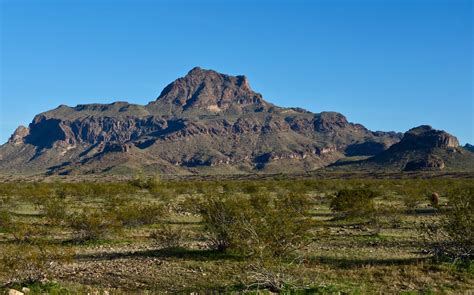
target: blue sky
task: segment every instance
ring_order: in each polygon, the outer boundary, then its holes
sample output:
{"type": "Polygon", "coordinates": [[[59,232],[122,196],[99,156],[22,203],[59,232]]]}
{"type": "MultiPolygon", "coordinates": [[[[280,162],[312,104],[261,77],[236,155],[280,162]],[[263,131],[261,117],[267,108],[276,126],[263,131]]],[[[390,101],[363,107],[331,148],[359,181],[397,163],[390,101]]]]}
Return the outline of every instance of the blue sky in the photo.
{"type": "Polygon", "coordinates": [[[1,0],[0,143],[4,142],[19,124],[28,125],[34,115],[62,104],[73,106],[82,103],[108,103],[118,100],[144,104],[156,98],[163,87],[195,66],[214,69],[223,73],[247,75],[253,89],[263,94],[266,100],[281,106],[299,106],[315,112],[336,111],[343,113],[350,121],[361,123],[370,129],[403,131],[425,123],[452,133],[463,142],[474,143],[473,74],[473,6],[471,1],[452,0],[446,1],[429,0],[369,1],[181,1],[43,1],[1,0]]]}

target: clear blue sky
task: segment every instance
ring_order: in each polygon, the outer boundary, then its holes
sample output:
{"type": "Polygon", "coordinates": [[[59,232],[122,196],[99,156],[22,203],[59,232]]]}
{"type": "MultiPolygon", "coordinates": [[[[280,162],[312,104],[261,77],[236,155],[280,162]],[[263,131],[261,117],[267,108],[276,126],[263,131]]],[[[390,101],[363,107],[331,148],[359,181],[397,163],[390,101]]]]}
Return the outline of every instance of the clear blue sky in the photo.
{"type": "Polygon", "coordinates": [[[163,87],[195,66],[214,69],[229,74],[246,74],[253,89],[262,93],[267,100],[280,106],[299,106],[315,112],[336,111],[343,113],[350,121],[361,123],[373,130],[405,130],[425,123],[452,133],[463,142],[474,143],[473,74],[473,3],[468,0],[333,1],[79,1],[43,1],[1,0],[1,83],[0,142],[4,142],[17,126],[29,124],[34,115],[62,104],[74,106],[81,103],[108,103],[118,100],[144,104],[156,98],[163,87]]]}

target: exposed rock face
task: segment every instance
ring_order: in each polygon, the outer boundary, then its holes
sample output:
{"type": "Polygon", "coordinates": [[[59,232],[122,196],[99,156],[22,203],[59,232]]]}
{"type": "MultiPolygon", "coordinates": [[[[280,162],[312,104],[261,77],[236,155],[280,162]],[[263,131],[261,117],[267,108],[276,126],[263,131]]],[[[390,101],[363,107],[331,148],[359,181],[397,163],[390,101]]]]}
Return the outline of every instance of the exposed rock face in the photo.
{"type": "Polygon", "coordinates": [[[8,143],[15,145],[20,145],[24,143],[25,141],[25,136],[26,138],[29,134],[29,129],[23,126],[19,126],[14,132],[11,136],[8,141],[8,143]]]}
{"type": "MultiPolygon", "coordinates": [[[[94,104],[69,107],[64,105],[36,116],[28,128],[20,127],[12,136],[8,143],[0,147],[0,171],[67,173],[94,173],[117,170],[124,171],[143,168],[170,173],[199,173],[202,168],[219,166],[219,173],[236,173],[260,171],[270,172],[303,171],[326,166],[347,154],[353,156],[378,154],[400,140],[402,134],[391,132],[373,132],[358,124],[351,123],[341,114],[333,112],[312,113],[298,108],[281,108],[265,101],[260,94],[252,90],[246,77],[224,75],[211,70],[195,68],[185,76],[168,85],[156,100],[144,106],[120,102],[109,104],[94,104]]],[[[455,145],[455,141],[447,137],[442,140],[438,138],[436,144],[455,145]]]]}
{"type": "Polygon", "coordinates": [[[198,67],[194,67],[185,77],[178,79],[164,88],[164,89],[156,101],[149,104],[149,108],[160,107],[164,105],[169,106],[173,112],[181,112],[193,109],[198,109],[202,111],[215,112],[219,112],[227,110],[232,107],[241,109],[251,105],[253,107],[266,105],[262,95],[251,90],[248,80],[245,76],[230,76],[218,73],[211,70],[204,70],[198,67]]]}
{"type": "Polygon", "coordinates": [[[459,143],[456,137],[453,136],[444,131],[433,129],[431,126],[424,125],[411,129],[405,133],[400,145],[406,148],[418,149],[419,148],[455,148],[459,147],[459,143]]]}
{"type": "Polygon", "coordinates": [[[424,159],[411,161],[406,164],[404,170],[405,171],[409,171],[428,170],[442,170],[445,166],[444,161],[440,158],[435,156],[429,155],[424,159]]]}

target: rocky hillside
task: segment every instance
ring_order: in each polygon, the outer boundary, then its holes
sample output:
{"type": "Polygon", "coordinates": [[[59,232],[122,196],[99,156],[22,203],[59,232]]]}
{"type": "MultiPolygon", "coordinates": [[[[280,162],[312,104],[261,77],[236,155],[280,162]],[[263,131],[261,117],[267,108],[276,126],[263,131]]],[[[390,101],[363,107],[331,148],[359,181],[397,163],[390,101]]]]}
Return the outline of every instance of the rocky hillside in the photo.
{"type": "Polygon", "coordinates": [[[474,154],[459,145],[457,138],[450,134],[444,131],[434,129],[430,126],[423,125],[412,129],[406,132],[401,141],[393,145],[388,149],[368,159],[354,162],[340,161],[332,165],[335,169],[356,170],[367,170],[374,171],[378,170],[405,171],[437,171],[441,170],[462,171],[474,171],[474,154]]]}
{"type": "Polygon", "coordinates": [[[282,108],[265,101],[262,95],[252,90],[245,76],[231,76],[195,67],[185,76],[166,86],[157,99],[146,105],[139,105],[120,102],[109,104],[92,104],[73,107],[62,105],[55,109],[37,115],[28,127],[19,127],[7,143],[0,147],[0,172],[29,174],[36,173],[129,173],[139,170],[162,173],[184,174],[193,173],[210,173],[214,174],[266,172],[299,172],[312,170],[326,166],[346,156],[371,156],[379,154],[401,140],[401,134],[393,132],[373,132],[358,124],[351,123],[341,114],[333,112],[312,113],[298,108],[282,108]]]}

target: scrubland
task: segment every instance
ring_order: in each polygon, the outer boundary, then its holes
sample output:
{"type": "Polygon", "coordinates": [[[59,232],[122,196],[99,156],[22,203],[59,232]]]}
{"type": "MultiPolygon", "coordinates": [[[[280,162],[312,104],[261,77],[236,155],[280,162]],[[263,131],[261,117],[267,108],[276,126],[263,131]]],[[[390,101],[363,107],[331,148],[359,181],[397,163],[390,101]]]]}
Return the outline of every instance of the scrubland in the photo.
{"type": "Polygon", "coordinates": [[[473,221],[474,183],[467,179],[301,179],[231,180],[161,180],[155,177],[138,176],[131,181],[109,182],[12,182],[0,184],[0,290],[29,288],[31,293],[75,294],[181,293],[201,292],[244,293],[272,292],[322,294],[365,294],[380,293],[413,294],[456,294],[474,291],[472,255],[474,225],[473,221]]]}

